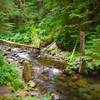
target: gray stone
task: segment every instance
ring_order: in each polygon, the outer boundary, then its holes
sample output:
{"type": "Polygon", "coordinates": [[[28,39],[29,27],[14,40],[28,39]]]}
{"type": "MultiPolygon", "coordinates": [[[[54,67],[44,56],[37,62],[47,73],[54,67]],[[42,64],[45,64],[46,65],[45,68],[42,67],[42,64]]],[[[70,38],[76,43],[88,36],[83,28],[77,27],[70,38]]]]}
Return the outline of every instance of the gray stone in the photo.
{"type": "Polygon", "coordinates": [[[25,52],[21,53],[17,53],[18,56],[23,59],[31,61],[31,58],[29,54],[25,52]]]}
{"type": "Polygon", "coordinates": [[[12,51],[17,53],[21,51],[20,50],[19,48],[13,48],[12,51]]]}

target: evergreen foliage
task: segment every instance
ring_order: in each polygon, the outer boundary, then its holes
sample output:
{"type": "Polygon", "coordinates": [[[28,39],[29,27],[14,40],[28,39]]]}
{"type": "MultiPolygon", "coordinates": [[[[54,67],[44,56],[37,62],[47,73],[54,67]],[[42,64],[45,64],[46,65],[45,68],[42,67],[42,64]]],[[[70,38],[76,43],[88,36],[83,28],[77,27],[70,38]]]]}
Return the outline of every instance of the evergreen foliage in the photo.
{"type": "Polygon", "coordinates": [[[80,30],[84,30],[86,37],[86,56],[91,56],[94,58],[100,58],[100,52],[98,45],[100,45],[100,24],[99,26],[100,20],[100,4],[99,0],[0,0],[0,38],[2,38],[22,43],[32,44],[38,47],[42,46],[48,42],[56,41],[58,47],[64,50],[72,50],[77,40],[78,40],[78,44],[77,49],[79,49],[79,36],[80,30]],[[9,33],[11,34],[6,34],[9,33]]]}

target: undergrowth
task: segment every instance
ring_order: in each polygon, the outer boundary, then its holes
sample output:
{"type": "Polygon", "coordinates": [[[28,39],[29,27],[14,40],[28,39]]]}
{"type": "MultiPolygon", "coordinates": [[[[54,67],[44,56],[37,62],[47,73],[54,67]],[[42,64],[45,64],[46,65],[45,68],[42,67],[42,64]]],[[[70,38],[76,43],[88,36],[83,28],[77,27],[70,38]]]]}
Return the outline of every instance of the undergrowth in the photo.
{"type": "Polygon", "coordinates": [[[19,70],[17,66],[13,64],[9,64],[6,60],[1,54],[0,52],[0,86],[4,86],[13,87],[14,89],[18,89],[22,87],[23,85],[23,83],[20,77],[20,75],[19,70]]]}

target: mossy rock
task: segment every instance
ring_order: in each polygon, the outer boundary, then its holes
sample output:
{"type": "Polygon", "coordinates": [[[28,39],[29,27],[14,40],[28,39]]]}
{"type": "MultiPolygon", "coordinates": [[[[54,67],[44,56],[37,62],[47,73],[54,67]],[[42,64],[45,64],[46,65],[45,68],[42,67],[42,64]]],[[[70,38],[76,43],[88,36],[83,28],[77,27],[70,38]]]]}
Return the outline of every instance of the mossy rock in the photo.
{"type": "Polygon", "coordinates": [[[22,65],[27,66],[31,64],[30,61],[26,60],[25,59],[22,63],[22,65]]]}
{"type": "Polygon", "coordinates": [[[88,85],[88,83],[87,79],[81,78],[83,79],[78,79],[75,83],[77,86],[82,87],[86,85],[88,85]]]}

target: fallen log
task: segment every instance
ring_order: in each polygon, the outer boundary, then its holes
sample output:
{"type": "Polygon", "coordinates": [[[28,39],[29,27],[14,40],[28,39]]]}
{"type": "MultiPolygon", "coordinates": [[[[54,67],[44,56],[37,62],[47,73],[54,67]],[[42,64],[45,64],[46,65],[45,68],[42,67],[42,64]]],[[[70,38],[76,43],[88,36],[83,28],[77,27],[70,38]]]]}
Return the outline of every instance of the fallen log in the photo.
{"type": "Polygon", "coordinates": [[[39,48],[32,46],[34,45],[30,45],[22,44],[10,41],[2,39],[0,39],[0,44],[3,45],[14,47],[25,48],[32,48],[37,49],[39,48]]]}
{"type": "Polygon", "coordinates": [[[44,65],[48,65],[56,67],[54,68],[65,69],[66,68],[68,64],[67,64],[65,60],[59,57],[46,54],[47,55],[44,54],[37,57],[37,58],[40,63],[44,65]]]}

